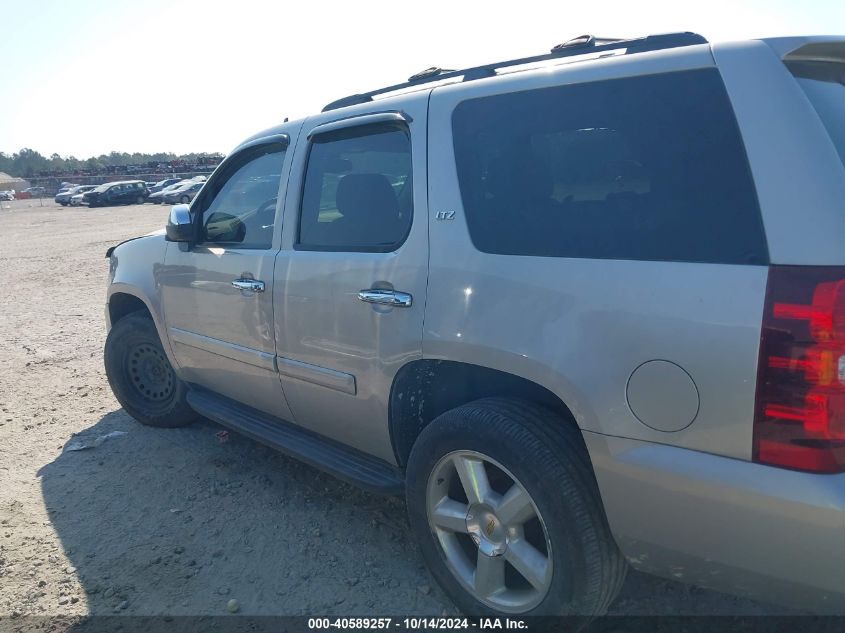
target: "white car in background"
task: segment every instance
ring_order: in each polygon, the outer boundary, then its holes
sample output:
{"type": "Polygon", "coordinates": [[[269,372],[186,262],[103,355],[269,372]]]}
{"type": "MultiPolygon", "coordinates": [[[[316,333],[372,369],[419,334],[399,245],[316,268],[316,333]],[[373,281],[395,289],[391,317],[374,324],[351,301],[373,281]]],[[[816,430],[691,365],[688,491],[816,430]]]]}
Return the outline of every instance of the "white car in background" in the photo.
{"type": "Polygon", "coordinates": [[[78,194],[82,194],[93,189],[98,185],[77,185],[65,191],[60,191],[55,197],[55,202],[65,206],[72,204],[72,198],[78,194]]]}
{"type": "Polygon", "coordinates": [[[2,190],[0,193],[0,200],[11,201],[15,200],[15,194],[14,190],[2,190]]]}
{"type": "Polygon", "coordinates": [[[70,206],[84,206],[84,194],[88,191],[90,191],[90,189],[83,191],[74,195],[70,197],[69,202],[70,206]]]}

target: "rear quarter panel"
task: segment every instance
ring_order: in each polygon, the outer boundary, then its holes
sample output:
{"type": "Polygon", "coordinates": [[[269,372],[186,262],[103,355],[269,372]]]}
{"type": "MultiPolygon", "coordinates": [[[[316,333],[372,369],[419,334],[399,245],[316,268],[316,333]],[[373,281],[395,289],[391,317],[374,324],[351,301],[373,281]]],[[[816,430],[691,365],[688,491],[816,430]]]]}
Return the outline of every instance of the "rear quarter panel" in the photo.
{"type": "MultiPolygon", "coordinates": [[[[469,235],[456,174],[451,125],[452,110],[461,100],[502,92],[593,80],[713,66],[709,46],[696,46],[679,53],[657,52],[594,62],[590,61],[434,89],[431,99],[429,133],[429,209],[431,260],[423,346],[424,356],[472,363],[519,375],[550,389],[570,408],[582,430],[685,447],[743,459],[750,459],[758,349],[767,267],[754,266],[489,255],[474,248],[469,235]],[[628,406],[625,389],[632,372],[643,363],[657,358],[678,364],[694,379],[701,404],[693,422],[681,431],[658,431],[640,422],[628,406]],[[455,221],[438,221],[435,215],[441,211],[455,211],[455,221]]],[[[672,397],[656,389],[653,397],[672,397]]]]}

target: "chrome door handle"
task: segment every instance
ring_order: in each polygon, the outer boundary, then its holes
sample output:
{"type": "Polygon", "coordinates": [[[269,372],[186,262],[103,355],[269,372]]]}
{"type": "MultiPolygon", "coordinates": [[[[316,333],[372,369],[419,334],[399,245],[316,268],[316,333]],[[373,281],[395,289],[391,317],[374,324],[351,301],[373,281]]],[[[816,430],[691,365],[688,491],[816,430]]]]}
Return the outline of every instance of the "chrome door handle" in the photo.
{"type": "Polygon", "coordinates": [[[264,292],[265,288],[265,283],[260,280],[240,278],[232,281],[231,285],[240,290],[244,290],[254,292],[264,292]]]}
{"type": "Polygon", "coordinates": [[[397,307],[410,307],[412,304],[412,295],[402,292],[384,289],[369,289],[358,292],[358,299],[364,302],[397,307]]]}

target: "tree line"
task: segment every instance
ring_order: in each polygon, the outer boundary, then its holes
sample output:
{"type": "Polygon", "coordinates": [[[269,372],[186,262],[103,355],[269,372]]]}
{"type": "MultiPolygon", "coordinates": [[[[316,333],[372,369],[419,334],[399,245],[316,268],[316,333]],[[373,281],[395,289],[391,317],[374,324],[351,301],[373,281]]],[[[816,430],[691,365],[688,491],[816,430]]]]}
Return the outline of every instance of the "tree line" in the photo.
{"type": "Polygon", "coordinates": [[[183,161],[187,163],[195,163],[204,158],[213,157],[223,157],[218,153],[192,153],[179,155],[166,152],[150,154],[140,153],[113,152],[85,159],[79,159],[73,156],[63,157],[55,153],[48,158],[28,147],[10,155],[0,151],[0,171],[16,177],[31,178],[49,172],[84,171],[97,171],[107,167],[119,167],[131,165],[144,165],[150,163],[168,163],[172,161],[183,161]]]}

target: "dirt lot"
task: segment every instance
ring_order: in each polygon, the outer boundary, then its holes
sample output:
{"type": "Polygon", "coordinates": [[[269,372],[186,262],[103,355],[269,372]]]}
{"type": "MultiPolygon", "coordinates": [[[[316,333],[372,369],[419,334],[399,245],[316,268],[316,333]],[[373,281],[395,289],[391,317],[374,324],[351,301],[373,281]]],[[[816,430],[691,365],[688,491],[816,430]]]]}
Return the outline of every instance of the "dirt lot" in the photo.
{"type": "MultiPolygon", "coordinates": [[[[207,422],[174,431],[141,427],[119,408],[106,383],[100,354],[105,336],[103,306],[107,269],[105,249],[123,239],[161,228],[168,209],[153,205],[97,209],[59,207],[51,202],[0,202],[0,491],[0,616],[109,614],[168,615],[226,614],[228,600],[237,600],[242,614],[438,614],[455,610],[428,575],[408,531],[403,501],[368,495],[239,436],[221,444],[215,436],[219,428],[207,422]],[[70,442],[95,439],[115,430],[126,433],[79,453],[63,450],[70,442]]],[[[750,614],[783,612],[777,608],[631,572],[613,614],[750,614]]]]}

